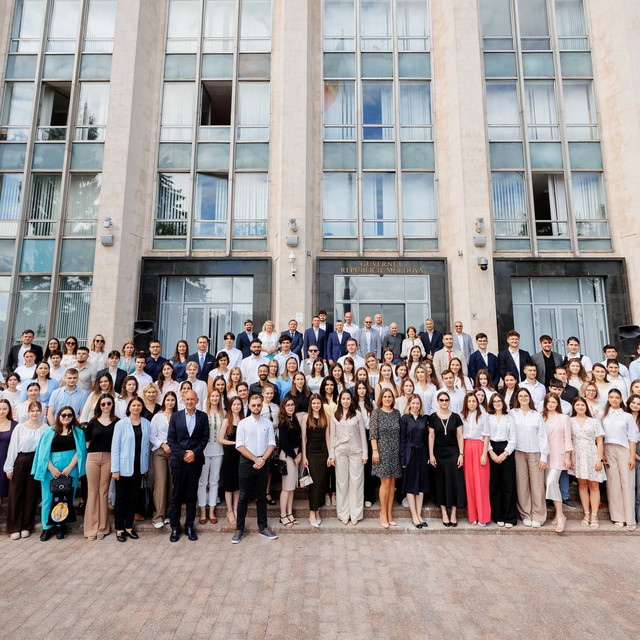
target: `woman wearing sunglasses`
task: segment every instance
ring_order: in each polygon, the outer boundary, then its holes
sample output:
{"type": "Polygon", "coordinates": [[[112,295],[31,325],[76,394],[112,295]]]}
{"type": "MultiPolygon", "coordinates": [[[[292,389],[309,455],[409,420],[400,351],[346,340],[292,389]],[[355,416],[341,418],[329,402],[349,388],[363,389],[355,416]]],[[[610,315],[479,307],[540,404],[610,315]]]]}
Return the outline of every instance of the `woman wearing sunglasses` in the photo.
{"type": "Polygon", "coordinates": [[[46,541],[50,539],[54,531],[53,527],[57,526],[56,538],[61,539],[65,538],[67,533],[67,522],[75,522],[75,516],[73,504],[79,477],[85,475],[86,447],[85,435],[78,423],[75,412],[71,406],[65,406],[60,409],[53,425],[50,429],[46,429],[40,440],[36,452],[32,472],[36,480],[41,482],[42,501],[41,508],[42,528],[41,541],[46,541]],[[62,476],[71,477],[73,490],[68,502],[70,511],[68,516],[62,524],[55,525],[49,518],[53,499],[51,488],[51,480],[62,476]]]}
{"type": "Polygon", "coordinates": [[[111,477],[111,446],[115,424],[118,420],[115,414],[115,402],[113,396],[104,392],[97,401],[92,419],[88,422],[86,430],[86,438],[88,450],[86,465],[87,495],[84,519],[84,536],[90,540],[102,539],[110,533],[108,505],[108,494],[111,477]]]}

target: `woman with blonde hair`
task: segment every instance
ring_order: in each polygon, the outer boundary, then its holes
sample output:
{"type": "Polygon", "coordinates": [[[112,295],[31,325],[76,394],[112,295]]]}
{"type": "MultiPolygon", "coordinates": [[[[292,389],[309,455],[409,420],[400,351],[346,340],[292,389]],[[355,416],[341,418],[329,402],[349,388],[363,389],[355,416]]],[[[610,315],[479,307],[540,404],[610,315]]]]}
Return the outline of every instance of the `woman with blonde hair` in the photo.
{"type": "Polygon", "coordinates": [[[230,368],[226,394],[228,399],[229,399],[237,395],[237,385],[244,380],[243,379],[242,372],[238,366],[230,368]]]}
{"type": "Polygon", "coordinates": [[[225,415],[222,403],[222,396],[218,390],[213,389],[209,395],[205,404],[205,410],[209,419],[209,440],[203,452],[205,460],[198,485],[198,503],[200,507],[200,524],[205,524],[207,520],[207,504],[209,508],[209,520],[213,525],[218,522],[215,511],[218,500],[218,493],[220,474],[224,453],[224,447],[219,441],[220,432],[225,415]]]}
{"type": "Polygon", "coordinates": [[[135,371],[135,355],[136,349],[135,344],[131,341],[126,341],[123,345],[121,351],[121,357],[118,366],[118,368],[122,369],[129,375],[135,371]]]}
{"type": "Polygon", "coordinates": [[[262,329],[257,338],[262,342],[261,349],[262,355],[266,356],[271,361],[279,349],[279,336],[275,330],[275,326],[273,321],[269,319],[263,324],[262,329]]]}
{"type": "Polygon", "coordinates": [[[92,340],[90,346],[89,359],[89,363],[96,372],[107,367],[107,353],[105,349],[106,340],[102,334],[96,334],[92,340]]]}

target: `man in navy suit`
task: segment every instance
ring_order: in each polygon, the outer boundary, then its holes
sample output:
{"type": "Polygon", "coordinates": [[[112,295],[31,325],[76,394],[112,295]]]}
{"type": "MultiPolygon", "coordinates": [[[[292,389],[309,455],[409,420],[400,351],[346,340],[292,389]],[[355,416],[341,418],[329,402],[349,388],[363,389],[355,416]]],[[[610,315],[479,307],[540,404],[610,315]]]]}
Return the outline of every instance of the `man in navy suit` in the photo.
{"type": "Polygon", "coordinates": [[[21,338],[21,344],[12,346],[9,352],[6,362],[6,367],[7,373],[13,372],[17,367],[25,364],[23,356],[25,351],[30,350],[34,352],[36,365],[43,359],[43,353],[42,349],[39,345],[33,344],[34,332],[32,329],[27,329],[23,331],[21,338]]]}
{"type": "Polygon", "coordinates": [[[343,331],[343,320],[336,320],[335,325],[335,331],[328,336],[327,342],[326,357],[330,365],[333,365],[342,356],[347,355],[346,342],[351,336],[347,333],[343,331]]]}
{"type": "Polygon", "coordinates": [[[320,328],[320,319],[318,315],[314,315],[312,319],[312,326],[305,330],[303,340],[304,359],[309,358],[308,349],[310,345],[316,345],[319,350],[319,355],[320,359],[324,359],[326,350],[326,332],[320,328]]]}
{"type": "Polygon", "coordinates": [[[302,359],[303,339],[303,334],[297,330],[298,325],[297,320],[293,319],[288,322],[289,329],[280,335],[287,335],[291,337],[291,345],[290,350],[299,357],[300,361],[302,359]]]}
{"type": "Polygon", "coordinates": [[[520,335],[517,331],[512,330],[507,333],[506,339],[509,347],[498,354],[500,376],[504,379],[505,374],[509,372],[513,373],[518,381],[521,382],[526,378],[524,371],[524,367],[531,362],[530,354],[526,351],[519,349],[520,335]]]}
{"type": "Polygon", "coordinates": [[[475,384],[475,379],[479,370],[486,369],[489,371],[489,375],[494,386],[497,390],[500,379],[500,370],[497,356],[487,350],[488,338],[485,333],[478,333],[476,336],[476,342],[478,349],[471,354],[468,363],[468,375],[475,384]]]}
{"type": "Polygon", "coordinates": [[[192,389],[183,396],[185,409],[174,413],[170,420],[167,438],[167,444],[171,451],[170,465],[173,483],[173,491],[170,508],[171,542],[178,542],[180,535],[180,517],[182,505],[186,503],[185,533],[191,541],[198,540],[194,527],[198,484],[204,462],[204,450],[208,443],[210,431],[208,418],[205,412],[196,410],[197,394],[192,389]]]}
{"type": "Polygon", "coordinates": [[[424,347],[427,359],[432,360],[435,353],[444,347],[442,337],[442,333],[436,330],[435,329],[434,321],[430,318],[425,320],[426,330],[421,334],[420,338],[424,347]]]}
{"type": "Polygon", "coordinates": [[[201,381],[207,382],[210,371],[217,367],[217,359],[208,351],[210,342],[208,336],[202,335],[197,340],[197,351],[187,358],[187,363],[191,361],[196,362],[199,366],[199,370],[196,376],[201,381]]]}
{"type": "Polygon", "coordinates": [[[254,338],[253,327],[253,320],[247,319],[244,324],[245,331],[239,333],[236,339],[236,348],[242,352],[244,358],[250,357],[252,355],[250,345],[254,338]]]}
{"type": "Polygon", "coordinates": [[[320,328],[324,330],[327,337],[334,331],[334,325],[327,320],[327,314],[326,310],[322,309],[318,311],[318,315],[320,320],[320,328]]]}

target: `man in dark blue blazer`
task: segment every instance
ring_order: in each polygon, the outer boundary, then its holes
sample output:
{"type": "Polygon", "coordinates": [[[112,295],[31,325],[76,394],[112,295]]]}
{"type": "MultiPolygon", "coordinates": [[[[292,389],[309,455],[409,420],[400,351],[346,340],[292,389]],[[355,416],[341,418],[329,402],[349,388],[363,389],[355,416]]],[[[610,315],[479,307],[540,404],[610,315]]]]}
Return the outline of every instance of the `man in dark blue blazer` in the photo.
{"type": "Polygon", "coordinates": [[[249,319],[244,322],[245,331],[239,333],[236,339],[236,348],[242,352],[244,358],[250,357],[252,354],[250,347],[251,343],[255,337],[253,331],[253,321],[249,319]]]}
{"type": "Polygon", "coordinates": [[[217,359],[208,351],[210,342],[208,336],[202,335],[197,340],[197,351],[188,357],[186,362],[196,362],[200,368],[196,376],[198,380],[207,382],[210,371],[217,367],[217,359]]]}
{"type": "Polygon", "coordinates": [[[503,379],[506,373],[510,372],[514,374],[519,382],[523,382],[526,377],[524,371],[524,367],[531,362],[530,354],[526,351],[519,349],[520,336],[517,331],[512,330],[507,333],[506,338],[509,348],[499,352],[498,356],[500,375],[503,379]]]}
{"type": "Polygon", "coordinates": [[[330,365],[333,365],[342,356],[347,354],[346,342],[351,337],[348,333],[343,331],[343,320],[336,320],[335,325],[335,331],[328,335],[326,353],[326,357],[330,365]]]}
{"type": "Polygon", "coordinates": [[[180,517],[182,504],[186,504],[185,533],[193,542],[198,539],[194,527],[198,484],[204,462],[204,450],[208,443],[210,433],[208,417],[205,412],[196,410],[197,394],[192,389],[183,396],[185,409],[174,413],[170,419],[167,438],[167,444],[171,450],[170,466],[172,475],[173,491],[170,508],[171,542],[178,542],[180,535],[180,517]]]}
{"type": "Polygon", "coordinates": [[[304,357],[305,359],[309,357],[308,352],[309,345],[316,345],[319,350],[319,355],[320,359],[325,359],[326,345],[326,332],[320,328],[320,319],[318,315],[312,317],[312,326],[304,331],[303,343],[304,357]]]}
{"type": "Polygon", "coordinates": [[[21,360],[21,352],[24,353],[24,351],[29,350],[33,351],[36,357],[35,361],[37,365],[43,358],[43,348],[36,344],[33,344],[34,332],[32,329],[27,329],[23,331],[20,344],[12,346],[9,352],[6,362],[6,366],[7,374],[13,372],[19,365],[24,364],[24,359],[21,360]]]}
{"type": "Polygon", "coordinates": [[[280,335],[288,335],[291,339],[291,345],[290,350],[297,355],[302,360],[303,338],[303,334],[297,330],[298,325],[297,320],[293,319],[288,322],[289,329],[287,331],[283,331],[280,335]]]}
{"type": "Polygon", "coordinates": [[[484,333],[479,333],[475,336],[478,349],[471,354],[468,363],[468,375],[474,384],[476,376],[479,370],[486,369],[489,371],[489,375],[494,386],[497,390],[500,379],[500,370],[497,356],[487,350],[488,342],[488,336],[484,333]]]}
{"type": "Polygon", "coordinates": [[[420,337],[424,347],[427,359],[432,360],[435,353],[444,347],[442,333],[436,330],[435,329],[434,321],[430,318],[425,320],[425,330],[420,337]]]}
{"type": "Polygon", "coordinates": [[[318,311],[318,315],[320,320],[320,328],[324,330],[327,337],[334,331],[334,326],[331,322],[327,321],[327,314],[326,310],[322,309],[318,311]]]}

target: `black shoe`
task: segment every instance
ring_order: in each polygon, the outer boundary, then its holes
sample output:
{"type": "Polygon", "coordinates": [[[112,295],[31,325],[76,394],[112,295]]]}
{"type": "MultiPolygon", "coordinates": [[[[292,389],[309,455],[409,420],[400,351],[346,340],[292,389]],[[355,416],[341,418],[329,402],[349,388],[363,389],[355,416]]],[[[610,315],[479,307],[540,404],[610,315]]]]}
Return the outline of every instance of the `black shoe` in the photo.
{"type": "Polygon", "coordinates": [[[76,510],[78,514],[83,515],[84,515],[86,507],[85,503],[81,502],[80,502],[76,510]]]}
{"type": "Polygon", "coordinates": [[[185,527],[185,533],[190,541],[194,541],[198,540],[198,537],[196,533],[194,528],[191,526],[187,527],[185,527]]]}
{"type": "Polygon", "coordinates": [[[573,510],[577,509],[577,506],[572,500],[568,499],[562,501],[564,506],[565,506],[569,509],[573,510]]]}
{"type": "Polygon", "coordinates": [[[420,523],[419,528],[423,528],[422,529],[429,527],[428,526],[427,522],[424,522],[424,521],[420,523]]]}
{"type": "Polygon", "coordinates": [[[62,540],[62,539],[66,538],[67,532],[66,525],[63,524],[58,526],[58,529],[56,533],[56,539],[62,540]]]}
{"type": "Polygon", "coordinates": [[[451,521],[450,526],[454,528],[458,526],[458,522],[456,521],[457,522],[452,522],[451,521]]]}
{"type": "Polygon", "coordinates": [[[116,537],[117,541],[122,542],[126,542],[127,538],[127,536],[125,532],[124,531],[116,533],[116,537]]]}
{"type": "Polygon", "coordinates": [[[236,544],[240,543],[243,538],[243,531],[237,530],[232,538],[231,542],[232,544],[236,544]]]}
{"type": "Polygon", "coordinates": [[[137,533],[133,528],[131,531],[125,530],[125,535],[132,539],[136,540],[139,539],[139,535],[137,533]]]}
{"type": "Polygon", "coordinates": [[[43,529],[43,530],[40,536],[40,541],[47,541],[52,537],[53,533],[53,529],[43,529]]]}
{"type": "Polygon", "coordinates": [[[176,542],[179,540],[180,536],[180,529],[176,527],[173,527],[171,531],[170,538],[170,542],[176,542]]]}

